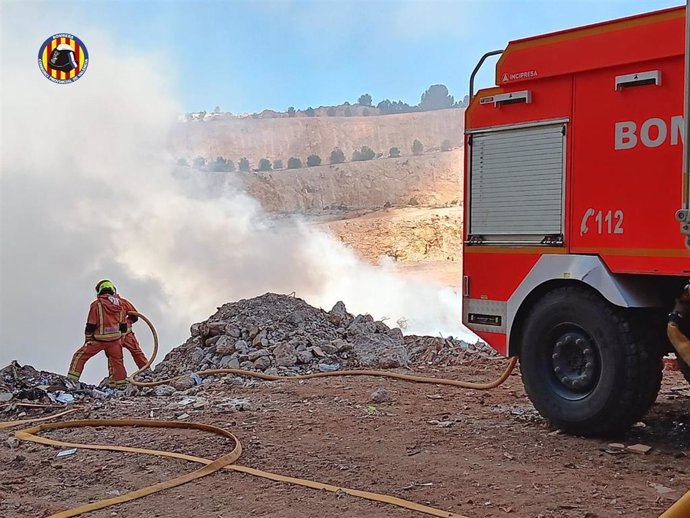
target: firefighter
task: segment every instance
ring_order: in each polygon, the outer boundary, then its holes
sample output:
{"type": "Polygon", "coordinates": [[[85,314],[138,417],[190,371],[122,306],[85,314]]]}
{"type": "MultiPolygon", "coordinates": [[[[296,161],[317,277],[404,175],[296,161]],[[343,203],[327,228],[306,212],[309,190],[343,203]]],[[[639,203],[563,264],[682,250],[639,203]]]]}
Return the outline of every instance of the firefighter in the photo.
{"type": "Polygon", "coordinates": [[[690,282],[684,288],[682,294],[677,300],[672,312],[670,313],[667,328],[667,334],[678,355],[686,365],[690,366],[690,282]]]}
{"type": "Polygon", "coordinates": [[[90,358],[102,351],[106,354],[108,362],[109,378],[109,386],[116,389],[123,388],[126,384],[126,372],[123,360],[123,337],[127,331],[126,311],[116,293],[115,286],[108,280],[102,280],[96,285],[97,299],[91,303],[85,328],[85,344],[75,352],[72,358],[68,374],[68,378],[78,382],[86,363],[90,358]]]}
{"type": "MultiPolygon", "coordinates": [[[[123,347],[130,352],[134,361],[139,369],[141,369],[147,364],[148,360],[141,348],[132,328],[132,325],[138,321],[138,317],[135,315],[131,315],[127,314],[126,322],[127,324],[127,330],[123,338],[123,347]]],[[[132,303],[117,293],[114,295],[119,298],[121,304],[127,313],[137,311],[132,303]]]]}

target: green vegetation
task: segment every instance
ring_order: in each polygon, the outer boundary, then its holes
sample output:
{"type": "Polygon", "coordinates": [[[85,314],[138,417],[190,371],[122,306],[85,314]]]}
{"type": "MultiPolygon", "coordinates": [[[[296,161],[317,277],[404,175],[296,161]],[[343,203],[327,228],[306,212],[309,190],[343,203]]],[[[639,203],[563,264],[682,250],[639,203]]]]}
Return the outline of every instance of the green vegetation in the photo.
{"type": "Polygon", "coordinates": [[[367,146],[362,146],[360,150],[354,150],[352,157],[352,161],[364,161],[371,160],[375,158],[376,154],[372,149],[367,146]]]}
{"type": "Polygon", "coordinates": [[[262,158],[259,162],[258,169],[260,171],[270,171],[272,167],[272,166],[271,162],[267,159],[266,158],[262,158]]]}
{"type": "Polygon", "coordinates": [[[321,160],[320,156],[312,154],[313,155],[309,155],[306,162],[308,167],[318,166],[321,165],[321,160]]]}
{"type": "Polygon", "coordinates": [[[294,157],[290,157],[288,160],[287,165],[287,169],[298,169],[302,167],[302,161],[298,158],[294,157]]]}
{"type": "Polygon", "coordinates": [[[334,148],[330,155],[330,163],[333,164],[341,163],[345,162],[345,155],[343,151],[338,147],[334,148]]]}

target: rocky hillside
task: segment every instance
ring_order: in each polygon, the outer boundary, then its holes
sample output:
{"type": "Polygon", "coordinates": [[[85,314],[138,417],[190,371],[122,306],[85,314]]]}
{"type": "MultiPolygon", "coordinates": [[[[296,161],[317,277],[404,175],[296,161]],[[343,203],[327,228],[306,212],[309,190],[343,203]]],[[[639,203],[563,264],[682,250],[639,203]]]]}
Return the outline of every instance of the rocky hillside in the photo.
{"type": "MultiPolygon", "coordinates": [[[[320,224],[343,242],[347,243],[364,259],[375,264],[383,256],[393,258],[397,263],[426,261],[453,262],[460,262],[460,252],[462,245],[462,206],[455,206],[446,208],[425,208],[387,209],[373,212],[360,216],[344,218],[320,224]]],[[[454,266],[458,274],[460,266],[454,266]]]]}
{"type": "Polygon", "coordinates": [[[231,177],[241,182],[248,193],[260,201],[267,211],[284,213],[317,211],[332,209],[377,209],[385,206],[400,207],[412,205],[443,206],[457,203],[463,197],[460,182],[463,169],[463,153],[461,149],[447,152],[428,153],[424,155],[366,161],[260,173],[230,173],[231,177]]]}
{"type": "Polygon", "coordinates": [[[247,157],[254,168],[260,159],[282,160],[285,165],[290,157],[298,157],[304,162],[309,155],[318,154],[326,164],[331,152],[335,147],[341,148],[349,161],[354,150],[366,146],[386,156],[391,147],[398,147],[403,155],[411,154],[411,146],[415,139],[420,140],[426,150],[438,150],[444,140],[449,140],[454,148],[462,145],[464,111],[460,108],[434,111],[381,116],[355,117],[306,117],[267,119],[221,119],[217,120],[180,122],[171,135],[170,147],[176,157],[184,157],[190,161],[198,155],[213,161],[218,155],[236,162],[243,157],[247,157]]]}

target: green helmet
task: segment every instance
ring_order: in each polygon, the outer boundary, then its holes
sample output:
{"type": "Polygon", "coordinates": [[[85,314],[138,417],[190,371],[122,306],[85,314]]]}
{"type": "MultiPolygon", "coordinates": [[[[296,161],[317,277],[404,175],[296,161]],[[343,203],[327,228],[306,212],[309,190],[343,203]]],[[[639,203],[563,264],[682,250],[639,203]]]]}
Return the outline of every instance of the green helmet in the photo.
{"type": "Polygon", "coordinates": [[[105,279],[98,282],[95,288],[97,293],[99,294],[103,291],[107,289],[108,289],[112,290],[113,294],[116,293],[116,289],[115,285],[109,280],[105,279]]]}

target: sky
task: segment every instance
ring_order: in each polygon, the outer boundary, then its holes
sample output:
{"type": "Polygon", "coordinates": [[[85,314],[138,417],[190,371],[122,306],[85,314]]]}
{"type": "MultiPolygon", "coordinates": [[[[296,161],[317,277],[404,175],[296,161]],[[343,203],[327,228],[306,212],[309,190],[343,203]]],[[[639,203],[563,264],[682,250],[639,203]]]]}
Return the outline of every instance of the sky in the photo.
{"type": "MultiPolygon", "coordinates": [[[[157,54],[165,67],[170,86],[184,111],[212,111],[216,106],[231,113],[252,113],[267,109],[285,111],[290,105],[300,109],[356,101],[360,94],[370,93],[375,104],[386,98],[417,104],[423,91],[432,84],[444,83],[458,100],[467,93],[469,73],[484,52],[503,48],[510,40],[680,5],[682,0],[326,0],[250,0],[66,1],[59,3],[66,19],[80,21],[62,24],[58,16],[53,23],[54,31],[87,34],[95,27],[109,32],[121,46],[157,54]]],[[[477,86],[488,86],[493,77],[487,72],[477,86]]],[[[22,0],[40,7],[42,2],[22,0]]],[[[3,6],[19,0],[3,0],[3,6]]]]}

